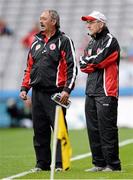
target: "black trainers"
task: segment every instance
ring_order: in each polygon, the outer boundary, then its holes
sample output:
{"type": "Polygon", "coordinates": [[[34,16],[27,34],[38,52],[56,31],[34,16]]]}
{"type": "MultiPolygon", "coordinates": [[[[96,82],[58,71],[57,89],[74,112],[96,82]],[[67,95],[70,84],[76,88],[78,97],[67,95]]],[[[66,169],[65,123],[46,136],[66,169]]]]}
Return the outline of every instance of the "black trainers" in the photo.
{"type": "Polygon", "coordinates": [[[40,163],[36,164],[35,168],[33,169],[39,169],[37,170],[41,169],[43,171],[50,171],[50,167],[45,165],[39,164],[40,163]]]}

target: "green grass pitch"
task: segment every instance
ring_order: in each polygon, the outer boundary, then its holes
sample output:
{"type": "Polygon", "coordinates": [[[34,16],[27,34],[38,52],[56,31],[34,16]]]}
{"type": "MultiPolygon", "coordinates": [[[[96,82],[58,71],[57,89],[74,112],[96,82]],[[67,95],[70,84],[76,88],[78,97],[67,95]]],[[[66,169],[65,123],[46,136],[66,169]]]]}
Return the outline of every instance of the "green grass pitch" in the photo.
{"type": "MultiPolygon", "coordinates": [[[[33,129],[27,129],[15,128],[13,129],[0,129],[0,179],[12,176],[29,170],[34,167],[35,163],[35,157],[32,143],[33,129]]],[[[53,175],[55,179],[133,179],[133,143],[120,147],[120,156],[122,163],[122,172],[98,172],[94,173],[90,172],[84,172],[85,169],[92,167],[91,161],[91,157],[87,157],[82,159],[76,160],[71,162],[71,168],[69,171],[61,172],[57,172],[53,175]]],[[[70,130],[69,135],[73,151],[73,157],[90,152],[89,146],[88,142],[86,128],[81,130],[70,130]]],[[[50,172],[42,172],[34,173],[23,176],[17,179],[50,179],[50,172]]],[[[133,129],[121,128],[119,131],[119,136],[120,142],[129,139],[133,139],[133,129]]]]}

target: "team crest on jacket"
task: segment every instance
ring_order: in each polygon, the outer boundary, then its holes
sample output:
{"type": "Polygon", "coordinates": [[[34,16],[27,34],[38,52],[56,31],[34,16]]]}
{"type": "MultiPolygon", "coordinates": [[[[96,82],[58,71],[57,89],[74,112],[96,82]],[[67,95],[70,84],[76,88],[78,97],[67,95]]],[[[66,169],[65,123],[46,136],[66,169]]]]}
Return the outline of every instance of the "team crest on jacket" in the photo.
{"type": "Polygon", "coordinates": [[[42,45],[38,44],[35,49],[36,50],[38,50],[41,46],[42,45]]]}
{"type": "Polygon", "coordinates": [[[51,45],[50,43],[50,50],[55,50],[56,46],[53,42],[51,45]]]}

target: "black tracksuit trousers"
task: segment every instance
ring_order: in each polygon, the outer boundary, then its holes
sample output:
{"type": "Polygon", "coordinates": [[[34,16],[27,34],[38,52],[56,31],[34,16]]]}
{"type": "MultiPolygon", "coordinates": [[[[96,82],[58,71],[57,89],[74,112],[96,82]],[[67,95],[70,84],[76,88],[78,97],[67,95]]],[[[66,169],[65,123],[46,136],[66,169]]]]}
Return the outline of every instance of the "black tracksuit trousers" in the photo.
{"type": "MultiPolygon", "coordinates": [[[[51,129],[54,129],[55,111],[56,104],[51,100],[51,93],[47,93],[39,89],[37,89],[33,88],[32,93],[32,113],[33,125],[34,133],[33,142],[36,155],[36,167],[39,167],[43,169],[44,170],[48,170],[50,169],[51,161],[51,147],[50,149],[51,141],[51,129]]],[[[61,145],[60,141],[57,142],[56,167],[62,167],[61,149],[61,145]]],[[[63,107],[63,111],[65,117],[66,114],[66,111],[63,107]]],[[[65,122],[66,124],[66,119],[65,122]]]]}
{"type": "Polygon", "coordinates": [[[121,168],[119,157],[118,136],[117,120],[117,116],[118,98],[106,96],[104,97],[86,96],[85,109],[87,128],[88,134],[92,156],[92,162],[95,166],[99,166],[104,167],[108,165],[110,166],[115,170],[120,170],[121,168]]]}

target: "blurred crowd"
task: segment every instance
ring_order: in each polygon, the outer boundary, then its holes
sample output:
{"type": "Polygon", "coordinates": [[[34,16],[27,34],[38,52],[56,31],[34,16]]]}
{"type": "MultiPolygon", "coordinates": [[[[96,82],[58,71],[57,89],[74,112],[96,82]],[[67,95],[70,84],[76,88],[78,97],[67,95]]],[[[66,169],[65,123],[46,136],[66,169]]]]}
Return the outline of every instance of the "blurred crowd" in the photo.
{"type": "Polygon", "coordinates": [[[35,33],[36,35],[39,31],[40,30],[39,25],[38,23],[35,23],[29,32],[22,38],[21,42],[22,46],[26,49],[29,49],[31,45],[34,40],[35,33]]]}
{"type": "Polygon", "coordinates": [[[11,36],[15,33],[13,31],[6,22],[6,21],[1,18],[0,19],[0,36],[6,36],[4,35],[11,36]]]}
{"type": "MultiPolygon", "coordinates": [[[[23,106],[20,107],[16,100],[12,98],[11,98],[9,99],[8,99],[6,104],[7,108],[6,110],[9,116],[10,116],[11,122],[10,126],[13,127],[32,127],[31,107],[31,103],[30,98],[26,101],[25,100],[23,106]]],[[[123,87],[127,86],[128,87],[132,87],[133,85],[133,49],[131,46],[130,49],[127,47],[121,47],[121,59],[123,62],[120,67],[120,86],[123,87]]],[[[28,50],[34,40],[34,36],[40,31],[39,23],[37,22],[35,22],[31,27],[27,33],[20,39],[20,43],[24,50],[28,50]]],[[[15,35],[15,33],[10,24],[7,23],[6,20],[0,17],[0,38],[3,37],[7,36],[7,37],[11,36],[11,37],[15,35]]],[[[89,40],[89,38],[86,34],[86,38],[82,39],[80,44],[76,51],[77,57],[77,61],[79,60],[79,56],[82,55],[84,49],[89,40]]],[[[86,75],[87,74],[84,74],[79,71],[76,84],[77,87],[81,88],[85,87],[86,75]]]]}
{"type": "Polygon", "coordinates": [[[21,101],[24,103],[20,105],[18,101],[14,98],[9,98],[6,103],[6,110],[10,118],[10,127],[19,127],[30,128],[32,127],[32,123],[31,106],[31,100],[29,96],[28,99],[24,101],[21,101]]]}
{"type": "MultiPolygon", "coordinates": [[[[34,25],[33,23],[33,28],[32,26],[28,33],[24,35],[20,41],[21,44],[24,49],[29,49],[34,39],[34,35],[38,33],[40,30],[40,29],[39,25],[36,21],[34,25]]],[[[0,36],[13,36],[15,33],[14,32],[8,23],[2,18],[0,18],[0,36]]]]}

